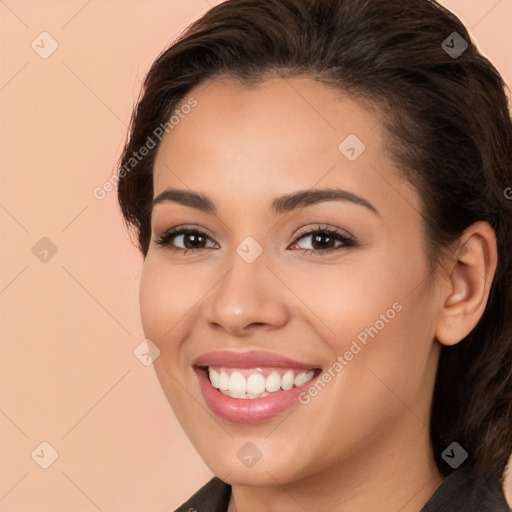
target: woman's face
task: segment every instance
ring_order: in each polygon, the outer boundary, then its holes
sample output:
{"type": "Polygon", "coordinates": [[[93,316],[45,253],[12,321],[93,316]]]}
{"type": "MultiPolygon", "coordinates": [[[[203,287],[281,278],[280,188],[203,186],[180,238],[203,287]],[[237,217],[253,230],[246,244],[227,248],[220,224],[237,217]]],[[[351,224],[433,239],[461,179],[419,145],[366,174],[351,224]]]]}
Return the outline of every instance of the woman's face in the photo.
{"type": "Polygon", "coordinates": [[[161,351],[153,366],[182,427],[212,471],[230,483],[260,485],[293,482],[335,468],[367,471],[376,458],[400,461],[405,449],[424,453],[428,444],[428,416],[438,354],[434,334],[440,297],[431,277],[425,252],[418,192],[402,179],[385,154],[379,118],[349,98],[309,78],[271,79],[249,88],[230,81],[211,81],[192,91],[194,108],[179,109],[181,115],[161,141],[154,168],[154,198],[160,197],[152,211],[152,237],[143,269],[140,293],[142,320],[145,334],[161,351]],[[188,228],[188,232],[161,239],[170,228],[188,228]],[[215,388],[207,378],[207,366],[214,370],[215,388]],[[238,396],[250,381],[250,399],[238,396]],[[164,190],[189,193],[162,196],[164,190]],[[330,196],[317,191],[339,191],[330,196]],[[276,355],[293,361],[277,360],[276,355]]]}

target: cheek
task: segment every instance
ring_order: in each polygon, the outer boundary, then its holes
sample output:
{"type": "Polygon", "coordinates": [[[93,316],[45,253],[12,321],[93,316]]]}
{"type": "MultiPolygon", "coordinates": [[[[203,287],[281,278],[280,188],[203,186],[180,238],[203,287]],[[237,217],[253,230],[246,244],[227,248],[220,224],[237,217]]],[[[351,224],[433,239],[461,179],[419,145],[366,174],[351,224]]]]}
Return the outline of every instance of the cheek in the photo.
{"type": "MultiPolygon", "coordinates": [[[[165,330],[169,328],[172,319],[167,317],[168,313],[166,306],[169,300],[172,302],[173,294],[165,293],[165,288],[157,277],[157,273],[148,256],[144,264],[141,276],[139,296],[141,319],[145,336],[160,347],[165,330]]],[[[169,312],[173,310],[171,305],[169,312]]]]}
{"type": "MultiPolygon", "coordinates": [[[[384,249],[366,254],[362,252],[345,260],[339,265],[318,265],[314,271],[301,272],[301,279],[294,279],[290,273],[288,280],[297,284],[294,291],[314,314],[315,322],[329,350],[333,362],[341,355],[344,359],[342,364],[352,367],[344,378],[359,378],[371,369],[394,388],[408,390],[411,380],[417,378],[417,386],[411,386],[411,392],[417,391],[430,363],[430,355],[434,335],[435,309],[429,284],[429,268],[419,241],[409,247],[404,243],[388,244],[384,249]]],[[[365,390],[358,383],[358,388],[363,395],[365,390]]]]}
{"type": "Polygon", "coordinates": [[[340,340],[332,343],[336,351],[344,350],[347,340],[355,338],[360,334],[364,340],[366,330],[376,326],[379,331],[386,330],[391,323],[396,323],[397,311],[409,303],[413,292],[422,282],[428,274],[428,267],[420,250],[403,252],[397,247],[387,246],[381,249],[351,254],[337,264],[319,264],[313,268],[299,267],[282,268],[283,280],[293,284],[293,291],[316,317],[316,322],[323,334],[331,340],[340,340]]]}
{"type": "MultiPolygon", "coordinates": [[[[160,351],[159,357],[155,359],[153,366],[165,394],[171,406],[179,417],[180,421],[187,417],[186,411],[194,401],[190,401],[183,393],[184,383],[183,378],[186,365],[180,356],[182,343],[186,338],[187,329],[190,329],[190,314],[193,307],[204,293],[200,293],[197,283],[191,282],[185,271],[181,272],[178,268],[167,265],[149,251],[142,270],[139,293],[140,310],[143,329],[145,336],[155,344],[160,351]]],[[[198,395],[195,400],[199,399],[198,395]]]]}
{"type": "Polygon", "coordinates": [[[177,345],[176,340],[180,337],[180,332],[186,322],[187,315],[201,296],[201,288],[197,279],[189,278],[186,271],[179,271],[177,267],[166,266],[155,257],[148,253],[142,270],[139,295],[141,319],[145,335],[158,346],[162,352],[170,350],[177,345]]]}

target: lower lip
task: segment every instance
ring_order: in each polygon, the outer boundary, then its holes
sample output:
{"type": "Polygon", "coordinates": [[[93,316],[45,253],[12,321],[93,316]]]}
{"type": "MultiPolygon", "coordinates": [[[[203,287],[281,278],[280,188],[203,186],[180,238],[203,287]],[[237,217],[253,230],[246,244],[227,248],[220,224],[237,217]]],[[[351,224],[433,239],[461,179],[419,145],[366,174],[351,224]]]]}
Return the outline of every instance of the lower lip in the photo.
{"type": "Polygon", "coordinates": [[[203,395],[208,405],[213,412],[223,419],[234,423],[243,424],[251,424],[265,422],[275,417],[285,410],[293,405],[298,403],[298,396],[305,390],[312,385],[318,376],[317,374],[311,380],[300,386],[287,391],[281,390],[264,397],[252,399],[236,399],[225,395],[213,387],[203,368],[195,368],[203,395]]]}

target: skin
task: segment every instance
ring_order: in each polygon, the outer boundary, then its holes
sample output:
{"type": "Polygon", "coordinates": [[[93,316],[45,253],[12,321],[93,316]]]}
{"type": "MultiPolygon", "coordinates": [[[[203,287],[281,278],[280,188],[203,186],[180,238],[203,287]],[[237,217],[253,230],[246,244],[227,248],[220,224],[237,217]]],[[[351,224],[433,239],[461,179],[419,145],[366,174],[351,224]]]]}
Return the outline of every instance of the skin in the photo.
{"type": "MultiPolygon", "coordinates": [[[[160,383],[182,427],[211,471],[234,487],[229,512],[322,510],[400,512],[419,511],[443,480],[434,463],[428,429],[432,390],[441,344],[456,344],[473,328],[483,312],[496,263],[495,235],[483,221],[467,230],[433,277],[426,254],[419,192],[404,180],[384,151],[385,143],[377,114],[339,92],[305,77],[271,78],[251,88],[226,79],[207,82],[190,93],[199,104],[162,139],[154,166],[154,198],[167,188],[190,190],[209,196],[217,208],[216,215],[170,201],[157,204],[152,213],[152,239],[143,268],[140,291],[141,315],[145,334],[162,351],[154,364],[160,383]],[[214,415],[203,398],[192,363],[199,355],[215,350],[267,350],[327,370],[366,327],[370,327],[397,302],[403,309],[306,405],[297,404],[271,420],[256,425],[236,425],[214,415]],[[328,201],[280,214],[272,213],[271,202],[278,196],[313,188],[341,188],[366,199],[379,213],[348,201],[328,201]],[[154,243],[167,229],[185,225],[207,234],[208,246],[182,253],[154,243]],[[312,236],[296,240],[304,230],[316,230],[319,226],[338,229],[356,239],[356,245],[326,254],[316,245],[316,255],[300,250],[312,247],[312,236]],[[367,148],[355,161],[349,161],[337,147],[350,134],[356,134],[367,148]],[[250,265],[236,253],[236,247],[249,235],[264,249],[261,255],[250,265]],[[251,469],[242,464],[236,454],[249,441],[263,454],[251,469]]],[[[184,248],[182,236],[169,243],[184,248]]]]}

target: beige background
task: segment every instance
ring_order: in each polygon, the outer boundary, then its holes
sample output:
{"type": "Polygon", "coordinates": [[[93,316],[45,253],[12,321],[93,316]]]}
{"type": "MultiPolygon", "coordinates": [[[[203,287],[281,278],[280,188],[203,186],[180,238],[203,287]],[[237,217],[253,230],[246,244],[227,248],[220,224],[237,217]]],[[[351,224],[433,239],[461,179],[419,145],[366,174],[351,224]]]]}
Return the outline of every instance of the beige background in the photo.
{"type": "MultiPolygon", "coordinates": [[[[144,337],[139,319],[138,283],[142,259],[132,245],[121,221],[114,190],[101,201],[94,198],[91,190],[102,185],[115,170],[141,80],[155,56],[191,22],[218,2],[203,0],[86,0],[50,1],[0,0],[0,125],[2,184],[0,191],[1,255],[0,280],[1,341],[0,422],[0,512],[84,511],[123,512],[173,510],[212,476],[178,425],[160,389],[151,366],[144,366],[132,353],[144,337]],[[46,441],[58,452],[58,458],[45,470],[38,465],[51,462],[51,449],[39,443],[46,441]],[[40,57],[57,45],[57,50],[45,59],[40,57]]],[[[512,16],[512,0],[447,0],[442,2],[465,22],[483,52],[495,63],[508,82],[512,84],[512,34],[508,26],[512,16]]]]}

